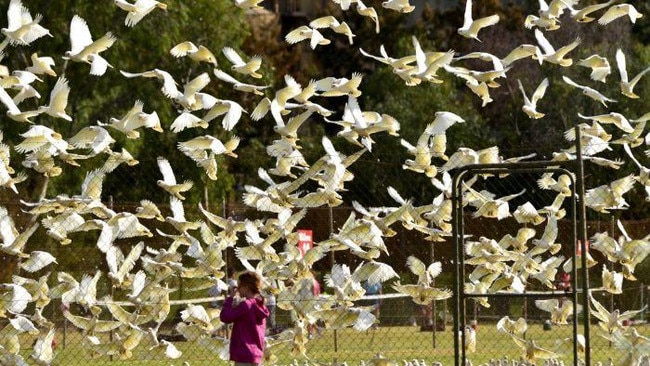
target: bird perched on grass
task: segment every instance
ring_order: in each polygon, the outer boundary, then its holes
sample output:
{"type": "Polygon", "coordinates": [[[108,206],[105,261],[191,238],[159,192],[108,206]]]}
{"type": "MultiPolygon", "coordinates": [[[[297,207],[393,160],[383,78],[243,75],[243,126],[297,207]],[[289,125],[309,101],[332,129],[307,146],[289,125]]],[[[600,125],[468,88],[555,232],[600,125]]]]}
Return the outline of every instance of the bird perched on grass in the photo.
{"type": "Polygon", "coordinates": [[[476,330],[470,326],[465,326],[462,330],[458,332],[458,336],[459,340],[462,340],[462,336],[464,332],[465,339],[464,348],[466,353],[472,353],[476,352],[477,339],[476,336],[476,330]]]}

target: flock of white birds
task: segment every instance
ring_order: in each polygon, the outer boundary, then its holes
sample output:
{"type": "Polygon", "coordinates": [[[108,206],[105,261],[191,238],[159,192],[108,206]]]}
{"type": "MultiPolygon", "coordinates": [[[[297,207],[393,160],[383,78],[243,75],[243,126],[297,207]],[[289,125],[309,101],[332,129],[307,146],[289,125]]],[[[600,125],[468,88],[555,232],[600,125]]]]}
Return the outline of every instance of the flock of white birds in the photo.
{"type": "MultiPolygon", "coordinates": [[[[259,83],[262,57],[244,55],[225,45],[221,51],[231,64],[219,66],[213,51],[184,40],[169,51],[172,57],[187,57],[210,68],[181,86],[165,70],[118,70],[129,82],[161,83],[161,95],[182,110],[170,125],[138,100],[124,115],[84,126],[66,111],[72,86],[61,70],[89,65],[91,78],[119,69],[119,61],[101,56],[118,40],[110,30],[92,29],[80,15],[71,15],[70,50],[63,55],[40,55],[35,51],[23,70],[11,70],[0,64],[0,100],[7,110],[3,129],[20,129],[22,141],[3,141],[0,129],[0,186],[19,194],[20,184],[32,173],[54,178],[62,173],[61,162],[82,168],[81,160],[99,155],[107,159],[101,168],[88,172],[78,195],[63,194],[22,205],[36,219],[24,228],[17,227],[7,209],[0,206],[0,252],[20,259],[20,270],[11,283],[0,284],[0,316],[9,322],[0,332],[0,364],[25,365],[20,340],[24,332],[36,339],[30,361],[49,366],[57,355],[52,346],[57,327],[42,314],[52,299],[60,299],[64,317],[83,333],[84,349],[93,357],[109,355],[128,360],[139,346],[175,360],[183,353],[156,333],[171,311],[169,280],[178,276],[193,280],[194,291],[224,283],[224,249],[233,248],[243,267],[262,273],[267,290],[275,292],[279,308],[292,312],[293,327],[267,340],[266,363],[276,362],[275,350],[289,346],[293,355],[307,357],[308,325],[321,320],[328,328],[367,329],[377,322],[371,308],[354,305],[365,294],[361,282],[380,283],[399,278],[398,272],[378,259],[390,253],[383,240],[396,234],[395,225],[424,233],[429,241],[444,241],[451,233],[451,171],[468,164],[514,162],[535,156],[503,158],[496,146],[479,150],[463,147],[448,153],[445,132],[466,121],[452,112],[439,111],[414,144],[401,138],[401,144],[413,158],[405,160],[403,168],[426,176],[440,193],[432,202],[419,206],[388,186],[395,207],[365,207],[352,201],[355,210],[340,228],[302,255],[298,248],[298,228],[308,208],[343,204],[341,193],[355,177],[349,168],[364,154],[372,152],[375,133],[399,136],[400,122],[386,113],[362,110],[360,103],[362,75],[354,72],[350,77],[325,77],[302,85],[289,75],[284,76],[286,86],[274,91],[259,83]],[[184,194],[194,187],[191,181],[178,182],[167,158],[157,158],[161,176],[157,186],[169,194],[170,217],[145,198],[134,212],[115,212],[102,202],[102,181],[120,165],[136,166],[139,161],[126,150],[112,151],[115,133],[135,140],[145,133],[177,133],[186,129],[204,128],[219,117],[224,130],[233,132],[241,119],[263,120],[269,112],[277,136],[266,152],[277,161],[274,167],[257,171],[266,186],[245,186],[244,203],[272,217],[262,220],[224,218],[199,206],[204,218],[189,221],[184,212],[184,194]],[[61,245],[75,245],[69,234],[84,231],[97,232],[97,249],[104,255],[109,271],[90,273],[78,278],[57,270],[55,283],[39,272],[56,264],[56,257],[42,250],[24,251],[31,236],[41,227],[61,245]],[[314,123],[315,116],[342,129],[335,135],[360,148],[348,157],[337,151],[328,136],[321,137],[325,155],[310,164],[302,155],[298,131],[305,122],[314,123]],[[347,251],[363,260],[356,269],[336,263],[324,279],[331,296],[313,297],[311,267],[331,251],[347,251]],[[237,101],[220,99],[201,90],[214,81],[210,74],[240,92],[259,96],[257,107],[249,113],[237,101]],[[38,85],[45,78],[58,78],[47,102],[34,110],[20,109],[24,99],[41,99],[38,85]],[[169,246],[154,249],[140,242],[124,253],[116,243],[119,239],[156,236],[169,246]],[[80,127],[74,136],[65,136],[48,126],[43,114],[70,121],[80,127]],[[344,113],[340,117],[317,101],[344,97],[344,113]],[[98,281],[109,281],[117,298],[97,296],[98,281]],[[149,230],[147,220],[165,221],[172,233],[149,230]],[[86,315],[73,313],[70,303],[82,306],[86,315]],[[306,182],[316,182],[318,189],[306,190],[306,182]],[[130,78],[157,79],[135,81],[130,78]]],[[[559,266],[570,272],[573,263],[558,254],[558,221],[564,217],[563,201],[572,195],[570,176],[543,174],[538,187],[558,193],[552,205],[537,209],[529,202],[511,210],[507,202],[525,192],[502,197],[470,187],[475,180],[463,184],[463,197],[474,216],[500,220],[513,216],[522,226],[515,235],[465,241],[466,263],[474,267],[465,285],[465,292],[483,294],[505,291],[521,293],[531,284],[552,289],[559,266]]],[[[529,58],[563,68],[574,65],[569,53],[586,44],[579,38],[567,45],[553,47],[543,33],[561,28],[560,17],[568,12],[567,20],[604,26],[614,21],[636,21],[643,16],[631,5],[614,1],[581,7],[578,0],[539,0],[539,13],[527,17],[524,26],[532,31],[538,44],[522,44],[503,57],[481,51],[458,56],[453,50],[425,51],[413,36],[414,54],[391,58],[382,45],[378,57],[360,49],[361,54],[387,65],[409,86],[444,82],[443,72],[459,78],[485,105],[493,101],[489,93],[520,59],[529,58]],[[490,71],[477,71],[461,66],[465,59],[478,59],[491,65],[490,71]]],[[[639,172],[587,190],[584,203],[591,209],[603,213],[631,206],[623,196],[638,185],[650,196],[650,169],[634,158],[650,139],[645,128],[650,112],[634,119],[612,112],[593,116],[578,115],[584,159],[610,169],[618,169],[627,155],[639,168],[639,172]],[[598,156],[602,151],[622,148],[621,159],[612,161],[598,156]]],[[[621,294],[623,281],[635,281],[634,269],[650,252],[650,237],[631,238],[619,220],[620,238],[598,232],[590,245],[623,269],[619,274],[603,264],[602,287],[610,293],[621,294]]],[[[545,117],[539,105],[550,82],[563,81],[606,108],[616,101],[595,89],[612,72],[607,57],[595,54],[574,64],[591,69],[592,85],[579,85],[564,75],[561,81],[543,79],[531,95],[519,81],[523,112],[533,120],[545,117]]],[[[650,340],[623,322],[640,311],[610,312],[592,297],[593,310],[606,337],[627,356],[625,366],[648,362],[650,340]]],[[[227,360],[229,340],[213,336],[221,326],[217,310],[188,300],[175,331],[227,360]]],[[[41,37],[60,37],[51,34],[20,0],[11,0],[7,12],[7,27],[2,29],[2,57],[12,57],[16,48],[36,48],[41,37]]],[[[453,292],[432,285],[442,269],[441,262],[427,263],[411,255],[406,264],[418,281],[414,283],[391,282],[393,289],[422,304],[451,297],[453,292]]],[[[218,154],[237,159],[238,137],[223,142],[209,134],[178,143],[177,148],[216,181],[218,154]]],[[[289,44],[307,41],[312,49],[332,43],[327,37],[344,37],[351,46],[356,36],[347,23],[327,15],[285,34],[289,44]]],[[[523,336],[527,326],[523,319],[514,321],[505,316],[496,327],[511,336],[526,363],[561,357],[560,351],[541,348],[534,340],[523,336]]],[[[457,33],[471,42],[480,41],[481,29],[498,24],[498,14],[475,19],[471,0],[466,0],[463,22],[457,33]]],[[[165,10],[168,5],[152,0],[114,1],[126,13],[125,26],[134,27],[153,11],[165,10]]],[[[629,78],[624,50],[617,50],[615,57],[620,77],[621,97],[640,98],[633,90],[650,66],[629,78]]],[[[539,300],[535,306],[550,313],[551,322],[565,325],[575,306],[569,301],[539,300]]],[[[344,12],[352,9],[370,19],[380,33],[378,10],[357,0],[333,0],[344,12]]],[[[407,0],[382,1],[383,10],[407,13],[415,9],[407,0]]],[[[245,10],[259,10],[262,0],[235,0],[234,5],[245,10]]],[[[576,159],[575,146],[553,154],[555,162],[576,159]]],[[[468,328],[466,351],[476,351],[476,334],[468,328]]],[[[573,128],[564,134],[569,141],[576,139],[573,128]]],[[[478,304],[489,308],[488,298],[477,298],[478,304]]]]}

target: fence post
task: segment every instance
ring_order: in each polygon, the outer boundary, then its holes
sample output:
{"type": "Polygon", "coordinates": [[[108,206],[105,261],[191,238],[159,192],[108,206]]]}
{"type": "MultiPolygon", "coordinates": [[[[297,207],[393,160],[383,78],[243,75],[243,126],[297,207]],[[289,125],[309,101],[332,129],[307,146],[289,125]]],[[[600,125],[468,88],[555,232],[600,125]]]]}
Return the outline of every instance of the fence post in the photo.
{"type": "MultiPolygon", "coordinates": [[[[112,195],[110,195],[109,198],[108,204],[108,208],[112,211],[114,210],[114,200],[112,195]]],[[[109,339],[111,343],[112,344],[114,340],[114,331],[112,328],[109,334],[109,339]]],[[[111,296],[111,302],[113,298],[114,300],[114,286],[111,286],[110,292],[111,296]]],[[[114,356],[111,354],[109,357],[110,361],[114,361],[114,356]]]]}
{"type": "MultiPolygon", "coordinates": [[[[333,217],[333,213],[332,206],[328,205],[328,209],[329,229],[329,236],[330,238],[333,233],[334,229],[333,217]]],[[[337,329],[333,329],[333,334],[334,352],[337,353],[338,351],[338,334],[337,329]]],[[[334,251],[330,251],[332,267],[335,263],[335,260],[334,251]]]]}
{"type": "MultiPolygon", "coordinates": [[[[436,301],[432,299],[432,346],[435,350],[436,346],[436,338],[437,326],[436,301]]],[[[433,263],[435,256],[435,251],[433,241],[430,241],[430,262],[433,263]]],[[[431,286],[435,287],[435,278],[433,278],[431,286]]]]}

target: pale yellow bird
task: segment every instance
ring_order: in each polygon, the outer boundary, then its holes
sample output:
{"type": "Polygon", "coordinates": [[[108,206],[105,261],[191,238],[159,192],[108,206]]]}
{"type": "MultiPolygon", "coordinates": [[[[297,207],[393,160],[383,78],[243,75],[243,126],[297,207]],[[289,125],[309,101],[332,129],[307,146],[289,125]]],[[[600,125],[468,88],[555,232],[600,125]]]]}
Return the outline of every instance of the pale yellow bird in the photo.
{"type": "Polygon", "coordinates": [[[39,271],[44,268],[53,263],[57,263],[55,258],[50,252],[34,250],[30,252],[28,259],[20,263],[20,268],[27,272],[31,273],[39,271]]]}
{"type": "Polygon", "coordinates": [[[630,98],[637,99],[640,97],[632,91],[636,85],[644,75],[650,71],[650,66],[646,68],[630,80],[628,76],[626,64],[626,59],[625,55],[619,47],[616,52],[617,67],[619,71],[621,81],[620,82],[621,93],[630,98]]]}
{"type": "Polygon", "coordinates": [[[317,90],[322,92],[321,96],[329,97],[342,96],[346,95],[356,97],[358,97],[363,93],[358,89],[364,76],[360,73],[355,73],[352,74],[350,79],[343,77],[339,78],[331,77],[327,77],[316,81],[316,86],[317,90]]]}
{"type": "Polygon", "coordinates": [[[558,234],[558,229],[557,218],[551,214],[547,218],[547,223],[544,231],[540,239],[533,239],[532,242],[536,247],[532,250],[533,255],[541,254],[548,251],[552,254],[556,253],[562,248],[562,244],[556,242],[558,234]]]}
{"type": "Polygon", "coordinates": [[[409,13],[415,10],[415,6],[411,5],[408,0],[388,0],[382,2],[382,7],[388,9],[402,13],[409,13]]]}
{"type": "Polygon", "coordinates": [[[427,266],[421,260],[414,256],[409,256],[406,263],[411,272],[416,275],[418,279],[417,283],[421,285],[431,285],[432,280],[439,276],[442,271],[442,266],[441,262],[433,262],[427,266]]]}
{"type": "Polygon", "coordinates": [[[615,271],[609,271],[605,265],[603,265],[602,276],[601,274],[603,288],[608,292],[614,294],[622,294],[623,275],[622,273],[618,273],[615,271]]]}
{"type": "Polygon", "coordinates": [[[520,337],[523,337],[523,335],[527,330],[528,327],[525,319],[520,317],[515,321],[511,320],[507,315],[498,321],[496,325],[497,330],[508,334],[513,335],[520,337]]]}
{"type": "MultiPolygon", "coordinates": [[[[550,319],[552,324],[564,325],[568,324],[568,317],[572,316],[574,311],[574,305],[572,301],[568,300],[563,300],[561,304],[558,299],[549,299],[545,300],[535,300],[535,305],[538,309],[543,310],[550,313],[551,317],[550,319]]],[[[577,311],[579,314],[582,310],[582,306],[577,304],[577,311]]]]}
{"type": "Polygon", "coordinates": [[[499,22],[499,16],[495,14],[490,16],[474,20],[472,16],[472,0],[466,0],[464,16],[464,22],[461,28],[458,29],[458,34],[464,37],[474,39],[480,41],[478,37],[478,32],[483,28],[494,25],[499,22]]]}
{"type": "Polygon", "coordinates": [[[42,110],[21,111],[13,100],[11,96],[7,93],[5,89],[0,87],[0,101],[7,109],[6,113],[7,117],[17,122],[33,123],[30,118],[37,116],[43,112],[42,110]]]}
{"type": "Polygon", "coordinates": [[[524,19],[524,27],[528,29],[532,29],[534,27],[538,27],[543,28],[548,31],[558,30],[561,27],[557,18],[550,18],[540,17],[530,14],[524,19]]]}
{"type": "Polygon", "coordinates": [[[55,337],[56,331],[56,327],[51,327],[47,332],[39,337],[35,342],[31,356],[39,365],[50,365],[54,358],[53,342],[55,337]]]}
{"type": "Polygon", "coordinates": [[[640,18],[644,16],[632,5],[624,3],[626,4],[619,4],[611,6],[599,19],[598,22],[601,25],[606,25],[614,20],[624,16],[628,16],[633,24],[640,18]]]}
{"type": "Polygon", "coordinates": [[[581,118],[599,122],[603,124],[612,124],[624,132],[629,133],[634,132],[634,128],[625,116],[619,113],[615,112],[609,112],[611,113],[601,115],[589,116],[582,115],[580,112],[578,115],[581,118]]]}
{"type": "Polygon", "coordinates": [[[190,41],[187,41],[179,43],[170,49],[170,54],[173,56],[178,58],[187,56],[191,59],[197,62],[204,62],[212,64],[216,67],[217,65],[217,60],[215,55],[206,47],[201,45],[197,47],[195,44],[190,41]]]}
{"type": "Polygon", "coordinates": [[[233,71],[256,78],[261,78],[263,75],[257,72],[261,66],[262,60],[261,56],[256,56],[252,57],[249,61],[245,61],[233,48],[229,47],[224,47],[222,51],[228,60],[233,64],[231,68],[233,71]]]}
{"type": "Polygon", "coordinates": [[[447,289],[440,289],[428,286],[413,284],[405,284],[403,285],[398,281],[390,286],[396,291],[411,296],[414,303],[421,305],[429,305],[433,301],[446,299],[452,297],[452,292],[447,289]]]}
{"type": "Polygon", "coordinates": [[[508,67],[510,65],[514,62],[525,58],[530,57],[535,60],[541,65],[544,59],[540,49],[538,46],[530,44],[523,44],[518,46],[509,53],[505,57],[501,59],[501,62],[504,67],[508,67]]]}
{"type": "Polygon", "coordinates": [[[124,77],[129,78],[140,77],[151,78],[155,78],[163,81],[163,85],[161,88],[161,90],[166,97],[173,99],[179,98],[181,94],[177,87],[177,83],[171,75],[167,72],[163,70],[159,69],[154,69],[152,70],[146,71],[138,73],[132,73],[121,70],[119,71],[124,77]]]}
{"type": "Polygon", "coordinates": [[[235,0],[235,4],[237,7],[246,11],[249,10],[259,10],[264,9],[263,6],[258,5],[264,1],[265,0],[235,0]]]}
{"type": "Polygon", "coordinates": [[[623,324],[624,321],[629,320],[638,315],[644,312],[647,307],[647,305],[638,310],[630,310],[620,313],[620,309],[616,309],[610,312],[599,302],[592,296],[590,296],[591,303],[594,309],[591,309],[591,314],[599,320],[599,326],[610,335],[616,333],[623,331],[625,327],[623,324]]]}
{"type": "Polygon", "coordinates": [[[219,69],[215,68],[213,72],[216,77],[221,80],[232,84],[234,89],[240,91],[248,93],[253,93],[261,96],[265,94],[261,91],[269,87],[266,85],[255,85],[241,82],[230,75],[219,69]]]}
{"type": "Polygon", "coordinates": [[[105,252],[108,269],[107,277],[112,281],[114,286],[121,287],[126,284],[127,277],[130,271],[132,270],[144,249],[144,243],[140,241],[137,245],[133,246],[126,257],[124,255],[119,247],[113,245],[105,252]]]}
{"type": "Polygon", "coordinates": [[[475,77],[471,75],[466,71],[464,71],[458,68],[446,65],[442,65],[445,70],[466,81],[465,85],[476,95],[480,97],[482,101],[482,107],[484,107],[488,104],[493,101],[489,93],[489,88],[486,82],[479,82],[475,77]]]}
{"type": "Polygon", "coordinates": [[[8,44],[15,45],[30,45],[34,41],[46,35],[52,36],[48,30],[39,24],[42,19],[42,15],[38,14],[33,18],[27,7],[24,6],[20,0],[11,0],[7,12],[7,27],[0,30],[1,33],[6,37],[0,45],[0,51],[4,49],[8,44]]]}
{"type": "Polygon", "coordinates": [[[596,81],[600,81],[606,84],[606,78],[611,72],[611,68],[607,58],[595,54],[583,59],[579,60],[576,65],[590,68],[592,70],[590,76],[592,80],[596,81]]]}
{"type": "Polygon", "coordinates": [[[167,10],[167,5],[163,3],[153,0],[137,0],[132,4],[125,0],[114,0],[115,5],[124,10],[128,12],[128,13],[125,19],[125,25],[131,27],[135,26],[139,22],[147,15],[152,12],[155,8],[159,8],[163,10],[167,10]]]}
{"type": "Polygon", "coordinates": [[[26,132],[19,135],[25,138],[21,143],[15,146],[16,151],[20,153],[39,151],[53,151],[52,154],[65,153],[69,146],[69,144],[62,138],[61,134],[47,127],[40,125],[34,125],[26,132]]]}
{"type": "Polygon", "coordinates": [[[356,35],[353,34],[349,26],[346,22],[339,22],[335,17],[331,16],[325,16],[312,20],[308,25],[313,29],[331,28],[335,32],[347,36],[349,44],[353,44],[353,39],[356,35]]]}
{"type": "Polygon", "coordinates": [[[52,90],[51,89],[49,104],[45,106],[41,106],[37,109],[41,113],[45,113],[56,118],[62,118],[68,121],[72,121],[72,117],[65,112],[65,108],[67,107],[70,88],[68,84],[68,80],[64,77],[60,77],[52,90]]]}
{"type": "Polygon", "coordinates": [[[72,137],[68,139],[68,143],[77,149],[91,149],[93,156],[103,152],[110,150],[110,147],[115,141],[107,130],[100,126],[89,126],[82,129],[72,137]]]}
{"type": "Polygon", "coordinates": [[[143,110],[144,105],[142,101],[136,100],[133,107],[123,116],[120,118],[111,118],[107,124],[98,121],[98,126],[107,126],[112,128],[125,134],[128,139],[139,139],[140,133],[136,130],[142,127],[149,128],[157,132],[163,132],[159,118],[155,110],[151,113],[145,113],[143,110]]]}
{"type": "Polygon", "coordinates": [[[616,102],[616,100],[610,99],[591,87],[580,85],[576,83],[566,76],[562,76],[563,80],[568,84],[576,88],[581,89],[583,94],[592,99],[601,103],[607,108],[606,102],[616,102]]]}
{"type": "Polygon", "coordinates": [[[188,221],[185,217],[184,208],[181,200],[174,196],[170,196],[170,208],[172,212],[172,216],[165,217],[165,221],[171,224],[178,232],[182,234],[189,235],[187,230],[195,230],[199,229],[201,225],[201,221],[188,221]]]}
{"type": "Polygon", "coordinates": [[[589,5],[579,9],[570,8],[571,17],[578,22],[582,23],[586,23],[595,20],[595,17],[588,16],[592,13],[605,8],[614,3],[616,0],[611,0],[604,3],[589,5]]]}
{"type": "Polygon", "coordinates": [[[49,304],[51,300],[50,298],[48,282],[49,277],[50,273],[48,273],[36,279],[25,278],[15,275],[12,276],[12,282],[18,285],[23,287],[32,295],[32,299],[37,309],[42,309],[49,304]]]}
{"type": "Polygon", "coordinates": [[[610,209],[621,209],[629,206],[623,195],[628,192],[634,187],[635,181],[634,176],[631,174],[627,176],[616,180],[608,184],[603,185],[587,190],[585,196],[585,204],[590,208],[596,211],[604,213],[608,213],[610,209]]]}
{"type": "Polygon", "coordinates": [[[513,213],[513,216],[518,223],[525,223],[534,225],[538,225],[545,220],[540,214],[536,208],[528,201],[522,205],[518,206],[513,213]]]}
{"type": "Polygon", "coordinates": [[[528,249],[527,244],[528,241],[533,238],[536,233],[535,229],[529,228],[519,228],[515,237],[510,234],[505,234],[502,238],[498,243],[502,248],[508,250],[511,248],[518,252],[524,252],[528,249]]]}
{"type": "Polygon", "coordinates": [[[122,148],[123,149],[119,152],[108,151],[109,156],[105,162],[101,169],[107,174],[115,170],[120,164],[125,163],[129,166],[133,166],[139,164],[139,161],[134,158],[126,149],[122,148]]]}
{"type": "Polygon", "coordinates": [[[323,36],[321,32],[316,29],[312,28],[308,26],[301,26],[289,32],[285,37],[286,42],[290,44],[294,44],[302,41],[308,39],[310,40],[310,47],[313,49],[320,45],[327,45],[331,43],[331,41],[323,36]]]}
{"type": "Polygon", "coordinates": [[[553,256],[539,264],[539,272],[534,274],[530,275],[530,278],[533,278],[539,281],[548,288],[555,289],[556,287],[554,283],[559,268],[565,260],[565,256],[553,256]]]}
{"type": "Polygon", "coordinates": [[[31,62],[32,60],[32,65],[27,67],[26,70],[35,74],[46,74],[55,77],[57,76],[56,72],[52,68],[55,64],[54,58],[45,56],[40,58],[36,52],[30,56],[31,62]]]}
{"type": "Polygon", "coordinates": [[[546,77],[538,86],[533,93],[529,99],[522,85],[520,80],[518,78],[518,85],[523,95],[524,99],[524,104],[521,109],[527,114],[529,118],[533,119],[537,119],[541,118],[546,114],[536,111],[537,103],[544,95],[549,83],[546,77]]]}
{"type": "Polygon", "coordinates": [[[556,51],[555,49],[546,38],[542,32],[536,29],[535,34],[536,39],[540,47],[543,51],[543,59],[548,62],[556,64],[565,67],[572,66],[573,60],[569,58],[565,58],[566,55],[577,47],[581,42],[580,37],[576,38],[573,42],[567,45],[562,47],[556,51]]]}
{"type": "Polygon", "coordinates": [[[160,156],[157,160],[159,168],[163,176],[163,179],[157,181],[158,185],[173,196],[181,200],[186,198],[180,194],[185,192],[192,188],[194,182],[187,180],[181,184],[177,184],[175,176],[170,164],[168,160],[160,156]]]}
{"type": "Polygon", "coordinates": [[[103,37],[95,41],[92,40],[92,36],[85,20],[76,14],[71,21],[70,26],[70,35],[71,49],[65,52],[63,59],[91,64],[90,75],[100,76],[104,74],[109,66],[109,62],[98,54],[105,51],[113,45],[117,39],[111,32],[107,32],[103,37]]]}
{"type": "Polygon", "coordinates": [[[359,15],[367,17],[371,19],[375,24],[375,32],[378,33],[380,32],[380,25],[377,12],[376,11],[373,7],[369,7],[365,5],[362,1],[358,0],[356,1],[357,7],[356,5],[356,10],[359,15]]]}
{"type": "Polygon", "coordinates": [[[341,329],[351,327],[358,331],[365,331],[375,324],[376,320],[376,316],[372,312],[372,307],[368,308],[362,307],[346,307],[341,306],[333,308],[318,310],[309,313],[308,317],[312,317],[324,322],[326,328],[333,329],[341,329]]]}
{"type": "Polygon", "coordinates": [[[536,360],[541,359],[556,359],[560,357],[560,355],[554,352],[539,346],[537,344],[534,339],[523,339],[515,335],[511,335],[511,336],[515,342],[524,352],[522,356],[525,361],[531,363],[535,363],[536,360]]]}
{"type": "Polygon", "coordinates": [[[406,148],[408,153],[414,156],[414,159],[407,159],[402,167],[405,169],[411,170],[420,173],[424,173],[427,177],[432,178],[437,174],[437,168],[433,165],[431,160],[433,155],[430,141],[432,136],[431,131],[434,123],[430,123],[418,138],[416,146],[411,145],[409,142],[403,139],[400,140],[401,145],[406,148]]]}
{"type": "Polygon", "coordinates": [[[23,287],[19,285],[10,283],[3,284],[0,284],[0,289],[3,289],[0,293],[0,317],[7,318],[7,312],[13,314],[21,314],[32,300],[32,295],[23,287]]]}
{"type": "Polygon", "coordinates": [[[237,102],[230,100],[217,99],[215,104],[213,105],[202,119],[203,121],[208,122],[212,121],[213,119],[223,115],[222,122],[222,127],[227,131],[231,131],[238,123],[241,119],[243,113],[247,113],[245,109],[237,102]]]}

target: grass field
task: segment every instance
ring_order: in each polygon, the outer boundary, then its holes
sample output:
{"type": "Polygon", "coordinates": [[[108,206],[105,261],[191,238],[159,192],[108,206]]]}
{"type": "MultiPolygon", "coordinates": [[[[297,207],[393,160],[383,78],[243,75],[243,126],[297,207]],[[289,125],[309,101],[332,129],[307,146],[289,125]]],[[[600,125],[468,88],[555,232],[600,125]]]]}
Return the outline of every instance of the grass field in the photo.
{"type": "MultiPolygon", "coordinates": [[[[377,353],[397,361],[417,359],[424,359],[430,366],[433,361],[439,361],[446,365],[453,365],[454,355],[451,327],[447,327],[446,331],[436,333],[435,344],[432,332],[421,332],[418,327],[396,326],[387,326],[365,332],[359,332],[349,329],[335,331],[325,330],[308,344],[308,356],[313,360],[324,363],[331,363],[335,360],[357,366],[362,360],[371,360],[377,353]]],[[[81,345],[80,334],[75,331],[67,333],[64,348],[63,343],[63,333],[57,336],[59,345],[53,365],[109,365],[114,366],[133,365],[182,365],[185,361],[192,365],[226,365],[225,361],[219,360],[214,352],[208,348],[188,342],[175,342],[176,346],[183,352],[182,358],[175,360],[165,359],[148,352],[149,345],[143,342],[134,352],[134,356],[128,360],[111,360],[107,357],[91,359],[81,345]]],[[[477,333],[477,353],[467,355],[476,366],[491,359],[506,356],[510,358],[519,358],[521,352],[508,336],[497,332],[494,324],[483,323],[479,325],[477,333]]],[[[526,336],[533,339],[541,346],[562,352],[564,363],[570,366],[573,362],[571,345],[561,346],[561,340],[570,337],[571,326],[556,327],[549,331],[544,331],[540,324],[532,324],[526,336]]],[[[591,329],[592,362],[605,361],[610,357],[616,360],[623,356],[619,351],[609,345],[607,340],[600,336],[601,332],[596,324],[591,329]]],[[[290,364],[295,357],[290,354],[289,347],[284,347],[278,352],[279,364],[290,364]]],[[[637,325],[637,330],[644,335],[650,334],[650,325],[637,325]]],[[[24,349],[27,358],[31,350],[24,349]]]]}

